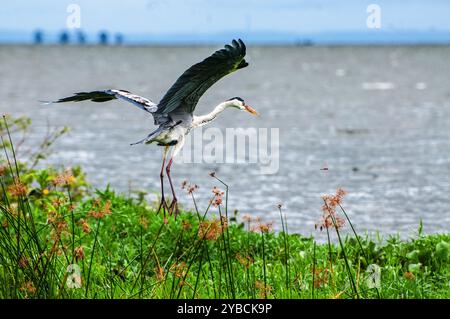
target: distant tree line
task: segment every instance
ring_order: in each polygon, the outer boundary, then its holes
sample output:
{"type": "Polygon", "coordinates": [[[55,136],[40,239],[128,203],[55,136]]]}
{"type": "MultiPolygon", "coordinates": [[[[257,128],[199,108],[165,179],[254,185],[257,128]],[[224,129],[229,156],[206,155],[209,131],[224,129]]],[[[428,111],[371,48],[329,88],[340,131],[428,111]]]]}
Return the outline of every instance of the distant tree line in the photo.
{"type": "MultiPolygon", "coordinates": [[[[70,32],[65,29],[58,34],[56,42],[62,45],[71,44],[76,44],[83,45],[88,43],[88,39],[86,35],[83,31],[79,30],[74,33],[70,32]]],[[[116,33],[111,35],[105,31],[100,31],[97,36],[95,40],[89,41],[90,43],[103,45],[107,45],[112,44],[119,45],[123,44],[124,36],[120,33],[116,33]]],[[[33,34],[33,43],[38,45],[47,42],[53,42],[46,40],[46,36],[43,30],[37,29],[33,34]]]]}

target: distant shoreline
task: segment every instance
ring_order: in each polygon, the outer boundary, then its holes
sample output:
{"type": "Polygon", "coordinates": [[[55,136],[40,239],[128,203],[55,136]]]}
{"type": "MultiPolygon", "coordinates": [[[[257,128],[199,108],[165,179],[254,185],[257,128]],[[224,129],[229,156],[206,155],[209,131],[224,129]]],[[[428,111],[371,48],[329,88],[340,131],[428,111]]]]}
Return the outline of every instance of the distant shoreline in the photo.
{"type": "Polygon", "coordinates": [[[223,33],[181,34],[133,34],[103,31],[93,32],[80,29],[72,30],[63,29],[58,31],[50,31],[38,29],[29,31],[0,30],[0,44],[29,44],[98,45],[153,46],[200,46],[221,44],[234,38],[241,38],[251,45],[257,45],[272,46],[276,45],[289,46],[313,46],[384,45],[450,45],[450,31],[418,31],[412,30],[400,31],[378,30],[338,32],[330,31],[311,33],[274,32],[244,32],[240,31],[223,33]]]}

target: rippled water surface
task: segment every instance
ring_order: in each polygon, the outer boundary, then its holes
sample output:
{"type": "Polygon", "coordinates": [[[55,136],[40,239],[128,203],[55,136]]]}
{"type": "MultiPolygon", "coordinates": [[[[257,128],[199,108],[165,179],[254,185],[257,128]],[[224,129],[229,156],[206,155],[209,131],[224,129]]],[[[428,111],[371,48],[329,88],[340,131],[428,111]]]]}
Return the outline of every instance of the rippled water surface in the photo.
{"type": "MultiPolygon", "coordinates": [[[[320,217],[321,195],[343,186],[349,193],[344,203],[358,230],[380,231],[386,234],[400,233],[406,236],[413,234],[422,218],[425,232],[449,232],[450,226],[450,47],[248,47],[248,59],[250,66],[227,77],[211,88],[200,101],[197,114],[205,113],[218,103],[233,96],[240,96],[261,113],[259,119],[234,110],[226,110],[212,126],[222,129],[239,127],[279,128],[279,171],[272,175],[260,174],[261,164],[197,164],[177,163],[172,167],[176,186],[186,179],[199,185],[198,195],[201,209],[206,207],[213,186],[218,184],[207,174],[213,170],[231,186],[229,206],[245,213],[261,216],[278,224],[276,204],[283,203],[287,213],[290,230],[308,234],[314,233],[314,225],[320,217]]],[[[2,46],[0,50],[0,111],[16,115],[29,115],[33,120],[33,131],[28,141],[30,146],[41,140],[49,126],[54,127],[69,125],[73,131],[55,144],[53,155],[45,162],[67,166],[81,164],[87,172],[89,179],[95,186],[102,187],[108,184],[123,192],[135,189],[158,191],[161,148],[153,145],[132,147],[128,144],[141,139],[153,129],[152,118],[138,109],[119,101],[98,104],[88,103],[42,106],[37,100],[55,99],[79,91],[109,88],[123,88],[158,101],[173,82],[187,67],[207,56],[214,48],[168,47],[24,47],[2,46]]],[[[189,197],[179,189],[180,202],[191,207],[189,197]]]]}

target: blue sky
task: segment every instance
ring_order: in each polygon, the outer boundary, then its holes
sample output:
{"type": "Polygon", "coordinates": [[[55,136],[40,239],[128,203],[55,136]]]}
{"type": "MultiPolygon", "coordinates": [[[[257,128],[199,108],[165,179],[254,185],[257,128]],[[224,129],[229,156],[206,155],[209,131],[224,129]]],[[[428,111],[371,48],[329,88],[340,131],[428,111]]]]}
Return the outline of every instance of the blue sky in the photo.
{"type": "Polygon", "coordinates": [[[450,31],[450,1],[446,0],[374,0],[370,1],[358,0],[280,0],[273,1],[263,0],[250,0],[246,1],[230,0],[225,1],[213,0],[192,0],[188,1],[172,0],[161,1],[157,0],[96,0],[15,0],[2,3],[0,11],[0,30],[16,30],[25,31],[41,28],[52,32],[64,28],[67,16],[66,7],[73,2],[81,7],[81,23],[84,30],[94,33],[102,29],[127,33],[191,33],[220,32],[232,30],[256,31],[308,32],[333,31],[360,31],[366,29],[366,5],[373,3],[380,4],[382,16],[382,28],[388,30],[435,30],[450,31]]]}
{"type": "Polygon", "coordinates": [[[150,34],[154,35],[175,34],[198,34],[233,33],[240,35],[251,33],[278,32],[302,34],[328,32],[355,32],[368,31],[366,20],[368,16],[366,9],[369,4],[374,3],[381,7],[381,31],[411,31],[428,32],[433,31],[448,32],[449,36],[444,36],[445,42],[450,40],[450,0],[444,0],[306,0],[229,0],[225,1],[213,0],[90,0],[14,0],[2,3],[0,10],[0,36],[14,35],[15,32],[30,33],[37,29],[56,34],[65,28],[68,15],[67,8],[69,4],[78,4],[81,10],[81,29],[88,34],[96,34],[100,31],[120,32],[126,35],[133,34],[150,34]]]}

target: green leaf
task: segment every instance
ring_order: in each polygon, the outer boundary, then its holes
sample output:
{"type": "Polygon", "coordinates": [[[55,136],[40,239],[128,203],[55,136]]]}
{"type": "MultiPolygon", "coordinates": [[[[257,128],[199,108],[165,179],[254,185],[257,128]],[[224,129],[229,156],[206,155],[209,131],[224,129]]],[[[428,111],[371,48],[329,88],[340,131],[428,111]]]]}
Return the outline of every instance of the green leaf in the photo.
{"type": "Polygon", "coordinates": [[[420,272],[421,268],[421,264],[419,263],[415,264],[409,264],[408,266],[408,270],[413,273],[415,273],[420,272]]]}
{"type": "Polygon", "coordinates": [[[411,261],[417,262],[419,258],[419,252],[420,254],[419,250],[414,250],[406,254],[406,257],[411,261]]]}
{"type": "Polygon", "coordinates": [[[440,241],[436,246],[435,254],[438,259],[444,262],[450,261],[450,243],[444,242],[446,241],[440,241]]]}

